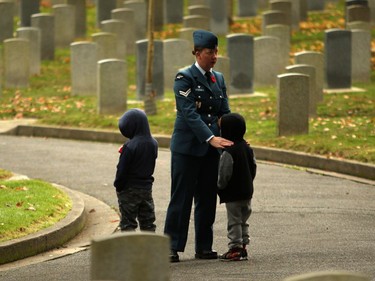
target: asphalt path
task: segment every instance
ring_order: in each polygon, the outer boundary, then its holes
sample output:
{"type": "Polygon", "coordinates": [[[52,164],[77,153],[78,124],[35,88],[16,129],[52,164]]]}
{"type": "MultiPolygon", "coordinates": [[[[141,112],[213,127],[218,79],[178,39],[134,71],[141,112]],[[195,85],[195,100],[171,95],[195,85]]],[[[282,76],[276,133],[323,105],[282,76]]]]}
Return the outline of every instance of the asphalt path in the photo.
{"type": "MultiPolygon", "coordinates": [[[[251,243],[249,250],[250,260],[242,262],[229,262],[194,260],[194,232],[191,224],[187,248],[181,256],[182,262],[170,265],[171,280],[249,280],[264,281],[281,280],[289,276],[315,271],[332,270],[345,270],[365,274],[375,281],[375,186],[338,177],[327,176],[292,167],[288,167],[259,161],[253,201],[253,213],[249,221],[250,225],[251,243]]],[[[19,137],[0,135],[0,167],[21,174],[59,184],[92,196],[113,207],[117,207],[117,199],[112,185],[117,165],[119,144],[77,141],[42,138],[19,137]]],[[[90,280],[90,249],[62,258],[16,268],[0,272],[0,281],[36,280],[90,280]]],[[[162,233],[170,191],[170,152],[166,149],[160,149],[156,168],[153,194],[156,206],[157,226],[157,233],[162,233]]],[[[227,249],[225,206],[218,204],[215,228],[215,240],[214,247],[220,254],[227,249]]]]}

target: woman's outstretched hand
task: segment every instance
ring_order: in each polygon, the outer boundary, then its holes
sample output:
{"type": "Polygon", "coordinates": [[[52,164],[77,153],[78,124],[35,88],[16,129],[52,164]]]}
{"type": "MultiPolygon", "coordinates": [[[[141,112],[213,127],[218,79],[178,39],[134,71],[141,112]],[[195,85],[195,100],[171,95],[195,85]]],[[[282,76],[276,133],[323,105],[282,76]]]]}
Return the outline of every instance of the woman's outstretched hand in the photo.
{"type": "Polygon", "coordinates": [[[233,142],[224,138],[215,136],[210,139],[209,144],[216,148],[225,148],[225,147],[233,145],[233,142]]]}

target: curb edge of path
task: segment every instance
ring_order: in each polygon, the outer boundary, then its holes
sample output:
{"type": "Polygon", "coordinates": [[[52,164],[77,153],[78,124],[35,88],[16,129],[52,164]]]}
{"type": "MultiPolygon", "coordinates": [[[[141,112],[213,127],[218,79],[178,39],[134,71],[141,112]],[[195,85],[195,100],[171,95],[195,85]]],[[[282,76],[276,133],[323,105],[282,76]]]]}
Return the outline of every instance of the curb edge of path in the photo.
{"type": "Polygon", "coordinates": [[[0,243],[0,265],[22,259],[39,254],[63,245],[75,237],[82,230],[86,223],[87,217],[84,201],[77,193],[61,185],[53,184],[53,186],[67,194],[72,199],[72,208],[68,213],[66,217],[49,227],[32,234],[20,238],[7,241],[0,243]]]}
{"type": "MultiPolygon", "coordinates": [[[[322,156],[286,150],[266,147],[253,146],[254,151],[258,160],[261,160],[303,167],[352,176],[371,181],[375,181],[375,165],[373,164],[335,158],[330,158],[322,156]]],[[[122,135],[114,131],[81,129],[73,128],[33,125],[19,125],[1,134],[34,137],[44,137],[91,141],[121,143],[125,140],[122,135]]],[[[169,148],[170,144],[170,136],[158,135],[153,135],[157,140],[160,148],[169,148]]]]}

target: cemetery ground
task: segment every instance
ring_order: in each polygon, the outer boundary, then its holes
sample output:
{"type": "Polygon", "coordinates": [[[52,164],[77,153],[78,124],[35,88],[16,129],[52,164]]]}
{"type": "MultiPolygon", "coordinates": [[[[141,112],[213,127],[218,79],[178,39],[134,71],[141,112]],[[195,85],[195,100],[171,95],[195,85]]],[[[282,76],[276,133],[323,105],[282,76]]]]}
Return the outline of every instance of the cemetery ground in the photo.
{"type": "MultiPolygon", "coordinates": [[[[372,39],[372,69],[371,82],[367,84],[358,83],[352,84],[356,91],[325,93],[323,102],[319,104],[317,111],[317,117],[309,119],[309,134],[304,135],[281,137],[276,136],[276,87],[255,88],[255,92],[259,94],[230,97],[231,111],[243,114],[247,121],[247,128],[246,139],[253,145],[299,151],[308,153],[369,163],[375,163],[375,113],[374,109],[375,83],[375,40],[372,39]]],[[[40,124],[57,126],[99,129],[117,131],[117,121],[120,116],[110,115],[98,115],[96,107],[97,101],[95,97],[73,96],[70,91],[70,54],[68,49],[57,49],[55,61],[43,61],[41,74],[31,78],[30,87],[26,89],[4,89],[0,95],[0,119],[36,118],[40,124]]],[[[294,53],[304,50],[323,51],[324,30],[328,28],[344,28],[342,0],[338,6],[329,6],[326,11],[318,13],[311,13],[307,22],[301,23],[301,31],[293,33],[292,39],[291,62],[294,53]]],[[[149,117],[152,134],[171,135],[175,116],[175,103],[172,91],[167,91],[164,96],[164,100],[157,100],[157,114],[149,117]]],[[[143,102],[136,99],[135,76],[135,59],[132,55],[127,60],[129,78],[128,99],[128,108],[143,108],[143,102]]],[[[260,17],[250,19],[236,19],[231,27],[231,32],[247,32],[255,36],[260,34],[260,17]]],[[[165,27],[164,31],[156,34],[157,38],[165,39],[176,36],[179,25],[170,25],[165,27]]],[[[224,37],[219,37],[219,53],[223,56],[226,52],[226,43],[224,37]]],[[[88,34],[94,33],[94,14],[91,10],[88,20],[92,23],[88,34]]],[[[375,37],[375,31],[372,31],[372,38],[375,37]]],[[[33,211],[27,214],[35,215],[33,211]]],[[[0,186],[5,185],[0,182],[0,186]]]]}
{"type": "MultiPolygon", "coordinates": [[[[353,86],[357,91],[325,93],[323,102],[318,105],[317,116],[309,120],[309,133],[305,135],[278,137],[276,133],[276,87],[254,88],[255,92],[262,95],[247,95],[242,97],[230,98],[231,111],[243,114],[247,121],[248,130],[245,137],[252,145],[279,148],[370,163],[375,163],[374,110],[375,80],[375,40],[372,39],[372,69],[371,82],[367,84],[354,83],[353,86]]],[[[31,78],[30,87],[26,89],[4,89],[0,99],[0,119],[27,118],[36,118],[40,124],[60,126],[113,130],[117,130],[117,121],[119,116],[97,114],[96,97],[73,96],[71,92],[70,61],[69,49],[57,49],[55,60],[51,61],[43,61],[40,75],[31,78]]],[[[331,28],[344,28],[343,11],[343,0],[337,5],[331,5],[323,12],[316,13],[310,12],[308,21],[301,23],[300,31],[293,32],[290,56],[291,65],[293,62],[293,54],[303,50],[324,51],[324,30],[331,28]]],[[[153,134],[170,135],[172,132],[175,113],[174,93],[170,90],[165,92],[163,99],[157,101],[157,115],[148,116],[153,134]]],[[[136,99],[136,65],[134,56],[127,56],[128,76],[128,109],[133,107],[144,108],[143,102],[136,99]]],[[[231,32],[236,33],[245,32],[256,36],[260,35],[261,18],[255,17],[247,19],[235,19],[231,27],[231,32]]],[[[155,34],[155,38],[165,39],[176,37],[179,25],[167,25],[163,31],[155,34]]],[[[95,33],[94,12],[92,7],[88,14],[89,28],[88,34],[95,33]]],[[[222,35],[219,39],[219,55],[226,55],[226,40],[222,35]]],[[[374,29],[371,38],[375,37],[374,29]]]]}

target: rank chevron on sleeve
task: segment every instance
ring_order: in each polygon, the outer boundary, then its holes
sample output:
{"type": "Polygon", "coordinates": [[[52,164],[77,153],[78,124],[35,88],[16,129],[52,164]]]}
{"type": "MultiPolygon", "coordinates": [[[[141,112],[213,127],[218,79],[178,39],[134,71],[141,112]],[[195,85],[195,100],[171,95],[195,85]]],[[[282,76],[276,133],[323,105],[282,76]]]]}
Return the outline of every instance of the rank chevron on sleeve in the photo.
{"type": "Polygon", "coordinates": [[[182,91],[179,91],[179,95],[180,94],[186,97],[191,93],[191,88],[189,88],[186,92],[182,91]]]}

